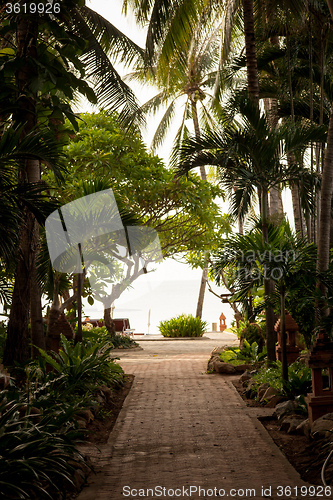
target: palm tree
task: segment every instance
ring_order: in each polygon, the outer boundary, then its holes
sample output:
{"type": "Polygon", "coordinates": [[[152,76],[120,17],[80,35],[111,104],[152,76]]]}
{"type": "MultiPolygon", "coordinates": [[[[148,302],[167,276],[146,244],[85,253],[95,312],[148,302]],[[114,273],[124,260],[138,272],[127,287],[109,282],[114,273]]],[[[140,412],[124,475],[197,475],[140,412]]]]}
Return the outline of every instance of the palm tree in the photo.
{"type": "MultiPolygon", "coordinates": [[[[282,162],[290,151],[298,152],[305,148],[309,141],[323,139],[325,132],[324,128],[311,125],[299,124],[285,124],[271,130],[266,114],[260,113],[255,102],[250,98],[242,98],[235,101],[236,108],[242,118],[242,125],[235,122],[227,124],[221,131],[207,131],[200,139],[190,138],[184,143],[180,151],[181,160],[178,167],[179,174],[183,174],[193,168],[202,164],[217,166],[220,180],[228,189],[232,203],[232,211],[234,215],[243,218],[248,211],[252,200],[257,190],[261,193],[260,209],[262,232],[265,241],[268,242],[268,216],[267,193],[270,188],[289,181],[299,183],[300,167],[296,164],[286,164],[282,162]]],[[[275,343],[274,334],[268,326],[267,331],[267,347],[269,360],[275,360],[275,343]]],[[[304,176],[311,180],[311,173],[304,170],[304,176]]]]}
{"type": "Polygon", "coordinates": [[[219,285],[221,272],[228,266],[236,266],[236,277],[233,282],[235,290],[234,298],[239,300],[247,297],[253,287],[261,287],[267,275],[274,281],[276,290],[280,296],[281,337],[282,357],[282,375],[284,380],[288,381],[288,368],[286,352],[285,319],[285,305],[286,293],[291,285],[297,280],[306,276],[313,277],[316,254],[316,247],[312,244],[308,244],[305,239],[299,239],[290,229],[289,224],[283,223],[279,226],[270,224],[268,229],[269,237],[269,243],[263,240],[261,231],[256,228],[246,235],[237,235],[233,238],[223,241],[223,247],[212,258],[212,264],[215,280],[219,285]]]}
{"type": "MultiPolygon", "coordinates": [[[[1,100],[1,115],[2,127],[12,119],[15,127],[22,125],[20,141],[35,128],[38,121],[58,126],[62,122],[65,114],[75,126],[74,115],[68,103],[78,91],[84,94],[94,102],[98,96],[100,105],[107,107],[111,112],[118,108],[122,122],[129,123],[133,120],[132,115],[139,116],[137,103],[133,93],[121,79],[110,60],[109,55],[131,62],[135,56],[142,57],[143,51],[103,18],[80,2],[72,0],[61,5],[60,13],[54,12],[52,17],[37,14],[29,16],[10,13],[4,7],[0,14],[2,45],[9,46],[4,59],[1,71],[7,93],[1,100]],[[94,84],[94,92],[83,79],[83,75],[94,84]],[[9,78],[7,69],[10,65],[14,74],[9,78]],[[43,32],[38,32],[43,25],[43,32]]],[[[12,304],[8,328],[8,338],[6,350],[6,363],[11,365],[15,361],[26,359],[29,355],[27,339],[28,335],[28,323],[31,297],[34,303],[31,308],[33,329],[39,325],[39,336],[43,336],[40,296],[37,286],[32,286],[35,273],[35,258],[39,244],[38,225],[32,212],[27,209],[20,231],[20,249],[16,272],[12,304]],[[23,337],[21,353],[18,348],[21,342],[23,337]]],[[[19,176],[20,182],[28,188],[29,184],[40,182],[41,174],[40,162],[38,158],[27,157],[21,164],[19,176]]]]}
{"type": "MultiPolygon", "coordinates": [[[[159,59],[153,70],[149,71],[142,68],[129,75],[130,79],[138,79],[144,82],[148,80],[159,89],[158,93],[140,108],[141,112],[145,115],[150,113],[154,114],[159,111],[162,106],[167,108],[157,128],[150,147],[154,150],[162,144],[174,121],[176,113],[182,104],[183,108],[181,122],[175,138],[175,144],[180,144],[183,139],[188,136],[189,132],[186,121],[192,119],[195,136],[200,137],[200,127],[211,128],[215,122],[211,107],[213,98],[209,91],[214,83],[219,58],[218,53],[220,24],[216,18],[209,27],[200,21],[193,29],[193,33],[185,48],[180,50],[176,47],[166,66],[162,66],[159,59]]],[[[206,180],[205,168],[200,169],[202,179],[206,180]]]]}
{"type": "MultiPolygon", "coordinates": [[[[192,119],[195,136],[199,139],[201,126],[206,129],[213,127],[214,119],[207,105],[207,100],[213,101],[213,96],[208,93],[210,87],[214,84],[216,71],[218,64],[218,54],[220,23],[216,20],[211,20],[213,27],[205,25],[202,21],[197,24],[186,47],[180,51],[176,47],[166,66],[162,66],[158,59],[156,72],[152,74],[152,81],[161,91],[140,108],[144,114],[151,112],[157,112],[162,105],[166,105],[167,109],[156,130],[151,146],[154,150],[162,143],[177,114],[177,103],[185,97],[186,100],[180,126],[176,134],[174,142],[178,147],[184,138],[188,137],[189,133],[186,123],[187,119],[192,119]],[[200,105],[200,116],[198,106],[200,105]]],[[[202,274],[196,313],[196,317],[202,318],[203,303],[207,279],[207,268],[205,267],[202,274]]],[[[146,78],[147,72],[143,69],[130,77],[146,78]]],[[[202,180],[208,179],[203,164],[200,168],[200,175],[202,180]]]]}
{"type": "MultiPolygon", "coordinates": [[[[59,173],[59,168],[63,167],[64,158],[58,144],[48,130],[41,130],[37,132],[31,132],[21,139],[21,130],[15,131],[8,129],[2,136],[0,142],[0,163],[1,179],[0,183],[1,199],[1,216],[2,241],[0,251],[0,258],[6,269],[12,268],[11,263],[22,259],[22,255],[27,249],[22,243],[22,234],[19,229],[26,223],[27,213],[31,214],[29,220],[34,220],[42,225],[46,216],[58,207],[58,203],[53,202],[45,192],[47,186],[42,182],[23,184],[18,180],[17,174],[22,165],[22,161],[29,159],[45,162],[59,173]]],[[[18,281],[16,285],[16,295],[12,292],[11,310],[15,310],[18,315],[17,322],[22,327],[22,316],[26,322],[20,332],[20,336],[16,337],[8,335],[4,357],[4,363],[12,365],[14,358],[19,362],[25,359],[29,341],[28,326],[28,317],[20,310],[27,306],[20,301],[20,296],[17,292],[18,286],[23,281],[18,281]]],[[[19,287],[23,297],[26,291],[19,287]]],[[[29,246],[33,243],[30,233],[29,246]]],[[[16,316],[13,320],[15,325],[16,316]]]]}

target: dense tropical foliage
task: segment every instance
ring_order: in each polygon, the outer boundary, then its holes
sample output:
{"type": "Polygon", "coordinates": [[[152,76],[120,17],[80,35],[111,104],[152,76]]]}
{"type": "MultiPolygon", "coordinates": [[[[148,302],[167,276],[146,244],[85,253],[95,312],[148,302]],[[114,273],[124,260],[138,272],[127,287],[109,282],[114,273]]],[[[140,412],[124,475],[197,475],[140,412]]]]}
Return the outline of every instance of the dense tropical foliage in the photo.
{"type": "Polygon", "coordinates": [[[11,8],[2,0],[0,4],[0,209],[0,299],[9,321],[1,324],[1,361],[16,379],[12,388],[0,392],[0,485],[8,498],[29,498],[29,494],[53,495],[59,475],[71,480],[68,460],[77,459],[72,443],[78,432],[73,417],[100,383],[117,384],[124,377],[120,368],[110,359],[112,326],[111,303],[157,264],[140,254],[137,258],[117,254],[115,243],[103,251],[99,264],[79,261],[80,271],[64,272],[52,267],[45,235],[45,219],[63,205],[112,188],[123,228],[141,226],[157,231],[163,259],[173,257],[204,269],[196,319],[188,314],[159,324],[165,336],[203,335],[206,325],[200,319],[206,282],[225,286],[227,294],[214,293],[233,307],[237,331],[260,331],[265,324],[266,348],[244,337],[246,346],[227,355],[261,361],[266,354],[273,379],[279,371],[277,386],[285,391],[294,382],[296,368],[307,387],[309,374],[296,367],[288,371],[285,348],[285,312],[287,308],[297,322],[307,347],[311,346],[322,326],[332,335],[333,249],[332,195],[333,187],[332,1],[312,0],[294,2],[181,0],[123,0],[124,12],[132,12],[146,31],[146,47],[140,47],[106,19],[88,7],[85,0],[60,0],[51,13],[11,8]],[[106,331],[81,335],[81,297],[103,302],[106,331]],[[160,109],[164,110],[150,152],[142,139],[145,126],[160,109]],[[156,91],[156,95],[143,105],[130,86],[135,79],[156,91]],[[155,153],[170,129],[174,139],[167,166],[155,153]],[[276,340],[274,322],[281,317],[282,365],[275,364],[276,340]],[[280,191],[291,191],[294,220],[288,222],[280,191]],[[98,106],[95,113],[74,113],[81,96],[98,106]],[[72,335],[78,322],[74,345],[60,335],[59,325],[72,335]],[[218,203],[227,195],[231,204],[227,214],[222,214],[218,203]],[[18,441],[25,450],[25,460],[21,462],[15,452],[18,441]],[[35,389],[27,393],[19,386],[25,378],[35,389]],[[38,439],[43,452],[36,457],[31,446],[38,439]],[[38,423],[30,414],[32,404],[41,411],[38,423]],[[22,484],[15,485],[15,475],[21,466],[22,484]],[[119,63],[131,73],[121,78],[119,63]],[[41,299],[50,306],[44,319],[41,299]],[[52,453],[52,461],[43,460],[42,453],[52,453]],[[70,389],[75,389],[75,400],[69,401],[70,389]],[[26,417],[19,413],[24,404],[26,417]]]}

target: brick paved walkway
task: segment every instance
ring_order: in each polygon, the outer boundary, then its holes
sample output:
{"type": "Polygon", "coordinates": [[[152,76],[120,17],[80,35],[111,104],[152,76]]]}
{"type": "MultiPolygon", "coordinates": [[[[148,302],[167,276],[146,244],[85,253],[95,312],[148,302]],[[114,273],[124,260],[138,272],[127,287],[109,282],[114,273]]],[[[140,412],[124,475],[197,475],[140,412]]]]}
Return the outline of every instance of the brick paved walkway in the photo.
{"type": "Polygon", "coordinates": [[[227,497],[233,498],[276,499],[308,498],[299,488],[305,485],[260,424],[256,418],[257,409],[247,408],[235,390],[228,376],[208,375],[204,372],[209,354],[216,341],[198,340],[179,343],[175,342],[141,342],[142,351],[123,353],[120,363],[126,372],[135,374],[134,383],[107,444],[102,447],[102,474],[98,475],[94,487],[85,489],[79,496],[79,500],[117,500],[141,498],[181,498],[204,499],[227,497]],[[282,494],[278,486],[291,487],[282,494]],[[272,487],[271,493],[267,490],[272,487]]]}

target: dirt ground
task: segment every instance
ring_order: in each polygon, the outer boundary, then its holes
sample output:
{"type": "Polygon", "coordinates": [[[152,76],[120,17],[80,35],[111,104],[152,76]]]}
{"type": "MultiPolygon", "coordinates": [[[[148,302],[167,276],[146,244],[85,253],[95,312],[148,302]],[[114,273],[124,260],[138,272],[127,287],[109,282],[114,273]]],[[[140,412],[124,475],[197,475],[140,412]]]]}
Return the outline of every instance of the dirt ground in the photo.
{"type": "Polygon", "coordinates": [[[105,444],[114,426],[125,399],[131,388],[134,379],[134,375],[126,375],[124,386],[112,392],[112,397],[109,401],[105,403],[103,410],[95,417],[94,421],[89,424],[88,429],[88,433],[86,437],[86,440],[96,445],[105,444]]]}

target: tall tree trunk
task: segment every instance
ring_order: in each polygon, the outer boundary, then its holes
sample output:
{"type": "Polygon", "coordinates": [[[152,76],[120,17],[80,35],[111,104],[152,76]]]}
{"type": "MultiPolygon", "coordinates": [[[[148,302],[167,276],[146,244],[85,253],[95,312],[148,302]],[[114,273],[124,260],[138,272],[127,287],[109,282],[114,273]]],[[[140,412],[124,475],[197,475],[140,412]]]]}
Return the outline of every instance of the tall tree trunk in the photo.
{"type": "MultiPolygon", "coordinates": [[[[196,317],[201,319],[202,317],[203,305],[206,287],[207,281],[208,271],[208,267],[204,267],[202,274],[200,285],[198,300],[197,302],[196,317]]],[[[194,97],[191,95],[191,102],[192,116],[195,132],[195,136],[198,140],[200,137],[200,130],[197,109],[197,103],[194,97]]],[[[201,179],[206,181],[207,179],[206,173],[205,166],[200,166],[200,173],[201,179]]]]}
{"type": "MultiPolygon", "coordinates": [[[[327,146],[324,161],[324,167],[322,177],[320,198],[321,202],[320,219],[318,242],[318,249],[317,268],[319,272],[326,271],[329,265],[330,230],[331,220],[331,203],[333,191],[333,103],[330,112],[330,116],[327,140],[327,146]]],[[[325,287],[322,285],[320,286],[322,293],[325,293],[325,287]]]]}
{"type": "MultiPolygon", "coordinates": [[[[35,253],[38,246],[38,228],[32,213],[26,210],[24,215],[24,219],[20,229],[20,242],[13,294],[7,332],[7,338],[4,355],[4,364],[11,366],[16,362],[22,363],[29,358],[29,316],[32,276],[34,272],[35,258],[35,253]]],[[[17,41],[17,55],[22,61],[22,66],[15,75],[18,94],[18,111],[14,116],[15,125],[25,124],[22,134],[22,138],[36,126],[36,106],[34,97],[28,87],[32,79],[37,76],[37,71],[31,62],[31,58],[37,59],[37,42],[38,24],[37,17],[18,17],[16,37],[17,41]]],[[[38,161],[29,159],[23,162],[20,174],[20,181],[24,183],[38,182],[40,178],[40,167],[38,161]]]]}
{"type": "Polygon", "coordinates": [[[286,337],[285,314],[285,288],[282,284],[280,290],[281,310],[280,333],[280,337],[282,356],[282,378],[284,383],[288,381],[288,365],[287,356],[286,337]]]}
{"type": "Polygon", "coordinates": [[[208,267],[205,267],[202,272],[202,276],[200,285],[199,294],[197,305],[196,316],[198,318],[202,318],[203,305],[205,292],[207,281],[208,271],[208,267]]]}
{"type": "Polygon", "coordinates": [[[299,191],[297,185],[293,184],[292,183],[291,188],[292,199],[295,227],[296,232],[302,237],[304,236],[304,232],[303,221],[300,203],[299,191]]]}
{"type": "MultiPolygon", "coordinates": [[[[36,273],[36,258],[35,256],[34,267],[32,277],[32,282],[33,284],[31,292],[30,304],[31,318],[31,331],[32,353],[33,358],[37,357],[38,353],[37,347],[38,347],[44,350],[46,346],[45,342],[44,325],[42,312],[41,297],[41,291],[40,286],[37,280],[36,273]]],[[[36,250],[36,257],[38,252],[36,250]]]]}
{"type": "MultiPolygon", "coordinates": [[[[35,228],[35,238],[36,244],[34,262],[32,273],[30,307],[30,326],[31,330],[32,356],[34,359],[38,354],[37,346],[45,351],[45,338],[42,309],[42,296],[40,284],[38,283],[37,276],[37,259],[40,247],[39,228],[36,221],[35,228]]],[[[40,178],[40,163],[35,165],[35,176],[38,177],[37,183],[40,178]]]]}
{"type": "MultiPolygon", "coordinates": [[[[267,359],[268,363],[274,362],[276,359],[276,334],[274,328],[275,320],[274,311],[273,307],[267,307],[265,311],[266,329],[266,337],[267,355],[267,359]]],[[[262,189],[262,198],[261,205],[262,209],[261,214],[263,239],[268,243],[268,193],[266,189],[262,189]]],[[[265,279],[264,282],[265,292],[265,296],[270,296],[274,291],[275,284],[273,280],[269,279],[265,279]]]]}
{"type": "Polygon", "coordinates": [[[82,292],[84,276],[82,273],[78,273],[77,276],[77,316],[78,320],[77,325],[77,331],[75,337],[75,344],[78,342],[82,342],[83,338],[82,327],[82,292]]]}
{"type": "Polygon", "coordinates": [[[107,328],[108,332],[111,337],[115,336],[116,331],[115,330],[115,325],[111,315],[111,306],[109,307],[105,307],[104,310],[104,319],[105,327],[107,328]]]}
{"type": "Polygon", "coordinates": [[[15,276],[15,281],[9,318],[7,333],[7,337],[4,354],[4,365],[9,366],[14,366],[15,362],[23,363],[30,357],[29,342],[29,322],[30,294],[31,278],[34,267],[34,253],[35,245],[34,241],[35,233],[35,217],[29,212],[25,212],[24,225],[21,226],[20,237],[19,254],[15,276]]]}
{"type": "Polygon", "coordinates": [[[257,101],[259,101],[259,84],[258,77],[257,60],[255,38],[254,24],[253,9],[253,0],[243,0],[244,29],[245,37],[246,60],[247,74],[248,93],[257,101]]]}
{"type": "Polygon", "coordinates": [[[280,206],[279,201],[279,188],[275,186],[270,189],[270,206],[269,204],[270,211],[270,215],[277,214],[279,213],[280,206]]]}
{"type": "MultiPolygon", "coordinates": [[[[283,215],[283,208],[281,194],[279,186],[274,186],[270,188],[269,197],[269,209],[270,215],[279,214],[283,215]]],[[[277,99],[273,98],[264,98],[264,107],[267,114],[269,123],[272,130],[276,128],[278,124],[279,119],[277,111],[278,111],[278,106],[277,99]]],[[[279,43],[278,37],[274,37],[270,42],[274,45],[278,45],[279,43]]]]}
{"type": "MultiPolygon", "coordinates": [[[[309,8],[308,10],[309,28],[309,75],[310,85],[309,89],[310,105],[310,121],[313,122],[314,120],[313,91],[313,55],[312,32],[312,14],[309,8]]],[[[308,241],[315,243],[316,241],[316,213],[311,214],[313,215],[307,214],[307,220],[306,218],[307,227],[308,241]]],[[[314,170],[314,145],[311,141],[310,148],[310,165],[312,174],[314,170]]],[[[317,193],[312,191],[311,195],[317,197],[317,193]]]]}
{"type": "MultiPolygon", "coordinates": [[[[200,138],[200,130],[198,117],[197,106],[197,102],[193,96],[191,96],[191,103],[192,117],[195,133],[196,140],[200,138]]],[[[202,180],[207,180],[205,166],[200,166],[200,175],[202,180]]]]}
{"type": "MultiPolygon", "coordinates": [[[[253,0],[243,0],[244,29],[245,35],[246,62],[247,70],[247,75],[248,93],[256,102],[259,107],[259,86],[255,38],[253,8],[253,0]]],[[[267,355],[268,362],[276,361],[276,354],[275,349],[276,337],[274,329],[274,311],[272,307],[268,307],[265,312],[266,318],[266,333],[267,355]]],[[[258,193],[261,200],[261,213],[263,237],[267,242],[268,238],[267,224],[268,208],[268,191],[262,186],[258,193]]],[[[272,293],[272,284],[270,279],[265,280],[265,295],[272,293]]]]}

